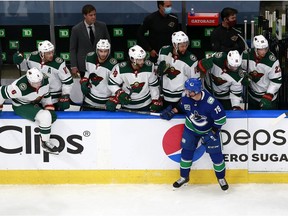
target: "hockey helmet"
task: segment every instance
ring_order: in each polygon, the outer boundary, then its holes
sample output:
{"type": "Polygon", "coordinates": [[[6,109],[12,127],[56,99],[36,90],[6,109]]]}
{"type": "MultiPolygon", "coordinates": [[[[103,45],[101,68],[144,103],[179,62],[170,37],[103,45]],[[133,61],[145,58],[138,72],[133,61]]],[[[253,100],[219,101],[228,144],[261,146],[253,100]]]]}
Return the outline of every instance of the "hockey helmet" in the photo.
{"type": "Polygon", "coordinates": [[[201,92],[202,88],[202,84],[201,79],[197,78],[191,78],[187,80],[186,80],[184,85],[185,89],[191,92],[195,92],[193,93],[198,94],[201,92]]]}
{"type": "Polygon", "coordinates": [[[227,57],[228,64],[232,67],[238,68],[241,64],[242,62],[242,58],[237,50],[231,50],[233,51],[229,51],[227,57]]]}
{"type": "Polygon", "coordinates": [[[41,42],[40,42],[38,46],[38,51],[43,54],[46,52],[49,52],[54,50],[54,46],[50,41],[46,40],[41,42]]]}
{"type": "Polygon", "coordinates": [[[110,50],[111,46],[108,40],[106,39],[100,39],[97,44],[96,47],[96,49],[101,49],[102,51],[102,49],[106,50],[110,50]]]}
{"type": "Polygon", "coordinates": [[[175,43],[176,47],[179,43],[185,43],[185,42],[189,43],[189,39],[187,35],[182,31],[177,31],[179,32],[174,32],[172,35],[172,40],[173,46],[175,43]]]}
{"type": "Polygon", "coordinates": [[[135,45],[130,48],[128,53],[129,55],[130,60],[135,64],[136,64],[136,60],[139,59],[144,59],[146,57],[146,53],[144,49],[138,45],[135,45]]]}
{"type": "Polygon", "coordinates": [[[268,47],[269,46],[268,43],[267,39],[262,35],[258,35],[256,36],[255,36],[253,40],[253,44],[256,49],[264,49],[268,47]]]}
{"type": "Polygon", "coordinates": [[[40,83],[43,79],[43,73],[39,71],[36,67],[32,67],[34,68],[29,69],[26,74],[26,76],[30,84],[36,83],[40,83]]]}

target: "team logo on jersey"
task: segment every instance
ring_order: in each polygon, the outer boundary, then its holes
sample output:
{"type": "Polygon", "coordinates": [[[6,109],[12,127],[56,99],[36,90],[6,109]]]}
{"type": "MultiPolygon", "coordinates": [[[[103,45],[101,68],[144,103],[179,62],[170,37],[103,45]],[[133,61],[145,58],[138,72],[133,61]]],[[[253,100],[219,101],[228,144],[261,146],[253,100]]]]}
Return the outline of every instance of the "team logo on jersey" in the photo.
{"type": "Polygon", "coordinates": [[[197,61],[197,57],[195,55],[191,54],[190,57],[191,60],[193,61],[197,61]]]}
{"type": "Polygon", "coordinates": [[[112,64],[115,65],[117,62],[118,61],[114,58],[112,58],[108,61],[112,64]]]}
{"type": "Polygon", "coordinates": [[[222,85],[228,82],[226,81],[228,80],[225,80],[220,77],[218,77],[212,74],[212,78],[215,85],[218,86],[222,85]]]}
{"type": "Polygon", "coordinates": [[[92,56],[95,52],[90,52],[86,55],[88,56],[92,56]]]}
{"type": "Polygon", "coordinates": [[[27,84],[25,83],[20,83],[19,88],[20,90],[25,91],[27,88],[27,84]]]}
{"type": "Polygon", "coordinates": [[[184,110],[190,111],[191,109],[191,108],[190,104],[184,104],[184,110]]]}
{"type": "Polygon", "coordinates": [[[60,63],[64,62],[63,61],[63,59],[59,57],[58,56],[55,60],[55,62],[60,63]]]}
{"type": "Polygon", "coordinates": [[[272,54],[270,55],[269,56],[269,60],[274,61],[272,62],[276,61],[276,57],[272,54]]]}
{"type": "Polygon", "coordinates": [[[215,100],[213,97],[209,97],[207,100],[208,105],[209,104],[213,104],[215,100]]]}
{"type": "MultiPolygon", "coordinates": [[[[182,135],[184,128],[184,124],[179,124],[174,126],[167,130],[167,131],[164,135],[162,141],[162,146],[165,153],[169,158],[175,162],[180,163],[181,161],[181,141],[182,135]]],[[[192,161],[194,162],[201,158],[205,152],[205,146],[201,145],[198,145],[198,146],[194,153],[192,161]]]]}
{"type": "Polygon", "coordinates": [[[208,123],[207,118],[208,117],[199,114],[198,111],[195,110],[193,114],[192,112],[190,116],[189,117],[189,118],[193,124],[200,127],[204,126],[208,123]]]}
{"type": "Polygon", "coordinates": [[[255,70],[251,72],[249,72],[249,76],[250,75],[253,82],[257,83],[262,77],[263,75],[264,77],[264,74],[260,73],[255,70]]]}
{"type": "Polygon", "coordinates": [[[119,67],[122,68],[126,66],[127,64],[127,62],[121,62],[120,64],[119,62],[119,67]]]}
{"type": "Polygon", "coordinates": [[[181,73],[180,71],[175,69],[174,67],[171,67],[167,69],[166,74],[167,72],[167,77],[171,80],[172,80],[178,75],[181,73]]]}
{"type": "Polygon", "coordinates": [[[142,83],[136,82],[134,82],[131,86],[130,84],[132,91],[132,92],[139,93],[142,91],[143,87],[145,84],[145,82],[140,82],[142,83]]]}

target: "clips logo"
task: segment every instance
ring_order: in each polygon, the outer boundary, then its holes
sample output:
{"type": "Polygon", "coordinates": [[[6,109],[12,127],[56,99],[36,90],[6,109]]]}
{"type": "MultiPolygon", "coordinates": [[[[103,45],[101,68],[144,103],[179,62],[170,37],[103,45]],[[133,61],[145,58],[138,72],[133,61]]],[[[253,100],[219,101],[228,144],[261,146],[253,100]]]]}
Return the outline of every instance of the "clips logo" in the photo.
{"type": "MultiPolygon", "coordinates": [[[[163,138],[162,143],[163,149],[166,155],[172,160],[178,163],[180,163],[181,159],[181,146],[180,146],[182,135],[184,128],[184,124],[179,124],[170,128],[165,134],[163,138]]],[[[195,150],[193,158],[193,162],[197,161],[200,157],[201,158],[205,151],[205,147],[202,145],[198,145],[197,149],[195,150]]]]}

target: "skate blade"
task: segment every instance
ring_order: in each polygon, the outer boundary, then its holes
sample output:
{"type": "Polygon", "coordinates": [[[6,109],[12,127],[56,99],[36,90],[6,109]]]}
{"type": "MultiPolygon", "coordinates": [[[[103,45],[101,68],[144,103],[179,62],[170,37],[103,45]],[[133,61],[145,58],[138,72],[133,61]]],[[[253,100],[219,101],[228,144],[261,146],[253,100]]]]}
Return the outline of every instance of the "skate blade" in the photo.
{"type": "Polygon", "coordinates": [[[179,190],[179,189],[187,186],[188,184],[188,182],[185,183],[181,186],[177,188],[178,187],[171,186],[173,187],[173,191],[179,190]]]}

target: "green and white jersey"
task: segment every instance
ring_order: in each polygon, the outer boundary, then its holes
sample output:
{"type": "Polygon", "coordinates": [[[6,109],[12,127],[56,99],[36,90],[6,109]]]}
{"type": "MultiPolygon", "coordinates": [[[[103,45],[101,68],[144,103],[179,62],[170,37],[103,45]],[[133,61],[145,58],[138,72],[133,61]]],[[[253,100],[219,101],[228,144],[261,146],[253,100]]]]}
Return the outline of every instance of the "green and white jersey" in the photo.
{"type": "Polygon", "coordinates": [[[145,107],[149,105],[154,100],[159,100],[159,81],[154,69],[154,65],[150,60],[146,60],[143,66],[140,70],[134,70],[131,65],[131,63],[127,61],[119,63],[115,65],[109,78],[109,88],[114,96],[115,92],[120,89],[124,90],[127,94],[131,93],[130,98],[131,96],[131,102],[127,105],[123,106],[130,109],[137,109],[145,107]]]}
{"type": "Polygon", "coordinates": [[[249,51],[249,67],[247,71],[247,66],[248,52],[244,51],[242,54],[242,63],[241,67],[246,71],[248,72],[251,78],[249,93],[251,97],[258,101],[260,101],[262,97],[265,93],[269,93],[274,95],[273,99],[274,101],[277,97],[279,89],[282,83],[282,74],[280,65],[278,61],[273,53],[269,51],[266,54],[262,59],[257,59],[254,48],[249,51]]]}
{"type": "Polygon", "coordinates": [[[159,52],[159,56],[157,62],[157,64],[164,60],[170,66],[165,73],[162,78],[162,89],[165,100],[171,102],[175,102],[179,101],[184,90],[184,84],[187,79],[192,78],[196,78],[200,77],[200,73],[198,72],[197,67],[198,61],[196,56],[191,53],[187,50],[185,54],[177,56],[173,56],[173,46],[163,46],[159,52]]]}
{"type": "Polygon", "coordinates": [[[11,84],[6,86],[1,86],[0,89],[0,104],[3,104],[6,99],[12,99],[12,104],[15,106],[19,106],[29,104],[34,104],[41,103],[44,107],[48,105],[52,105],[52,102],[51,97],[49,91],[49,84],[48,77],[44,76],[44,78],[42,82],[41,87],[37,90],[30,85],[26,76],[25,74],[24,76],[23,76],[16,80],[11,84]]]}
{"type": "Polygon", "coordinates": [[[227,54],[224,52],[218,52],[212,57],[213,64],[212,68],[205,73],[204,84],[205,88],[212,93],[211,82],[212,81],[213,92],[215,98],[225,100],[230,99],[232,107],[235,106],[240,106],[242,91],[242,86],[241,81],[243,78],[243,72],[241,68],[236,71],[231,71],[227,66],[227,54]]]}
{"type": "Polygon", "coordinates": [[[96,86],[91,83],[91,86],[89,94],[85,96],[84,101],[92,106],[102,105],[106,103],[106,102],[112,94],[108,86],[109,77],[111,73],[113,67],[117,64],[117,60],[115,58],[109,57],[107,59],[104,63],[99,63],[98,58],[96,52],[91,52],[87,54],[86,59],[86,69],[85,78],[89,78],[90,74],[95,73],[98,77],[98,79],[101,79],[100,83],[96,86]]]}
{"type": "Polygon", "coordinates": [[[54,56],[53,61],[43,64],[38,51],[33,51],[21,64],[21,70],[27,70],[33,67],[35,67],[43,73],[49,78],[50,87],[50,91],[53,103],[57,103],[60,96],[63,95],[68,94],[70,95],[73,83],[73,79],[69,70],[66,66],[65,62],[62,58],[54,56]]]}

